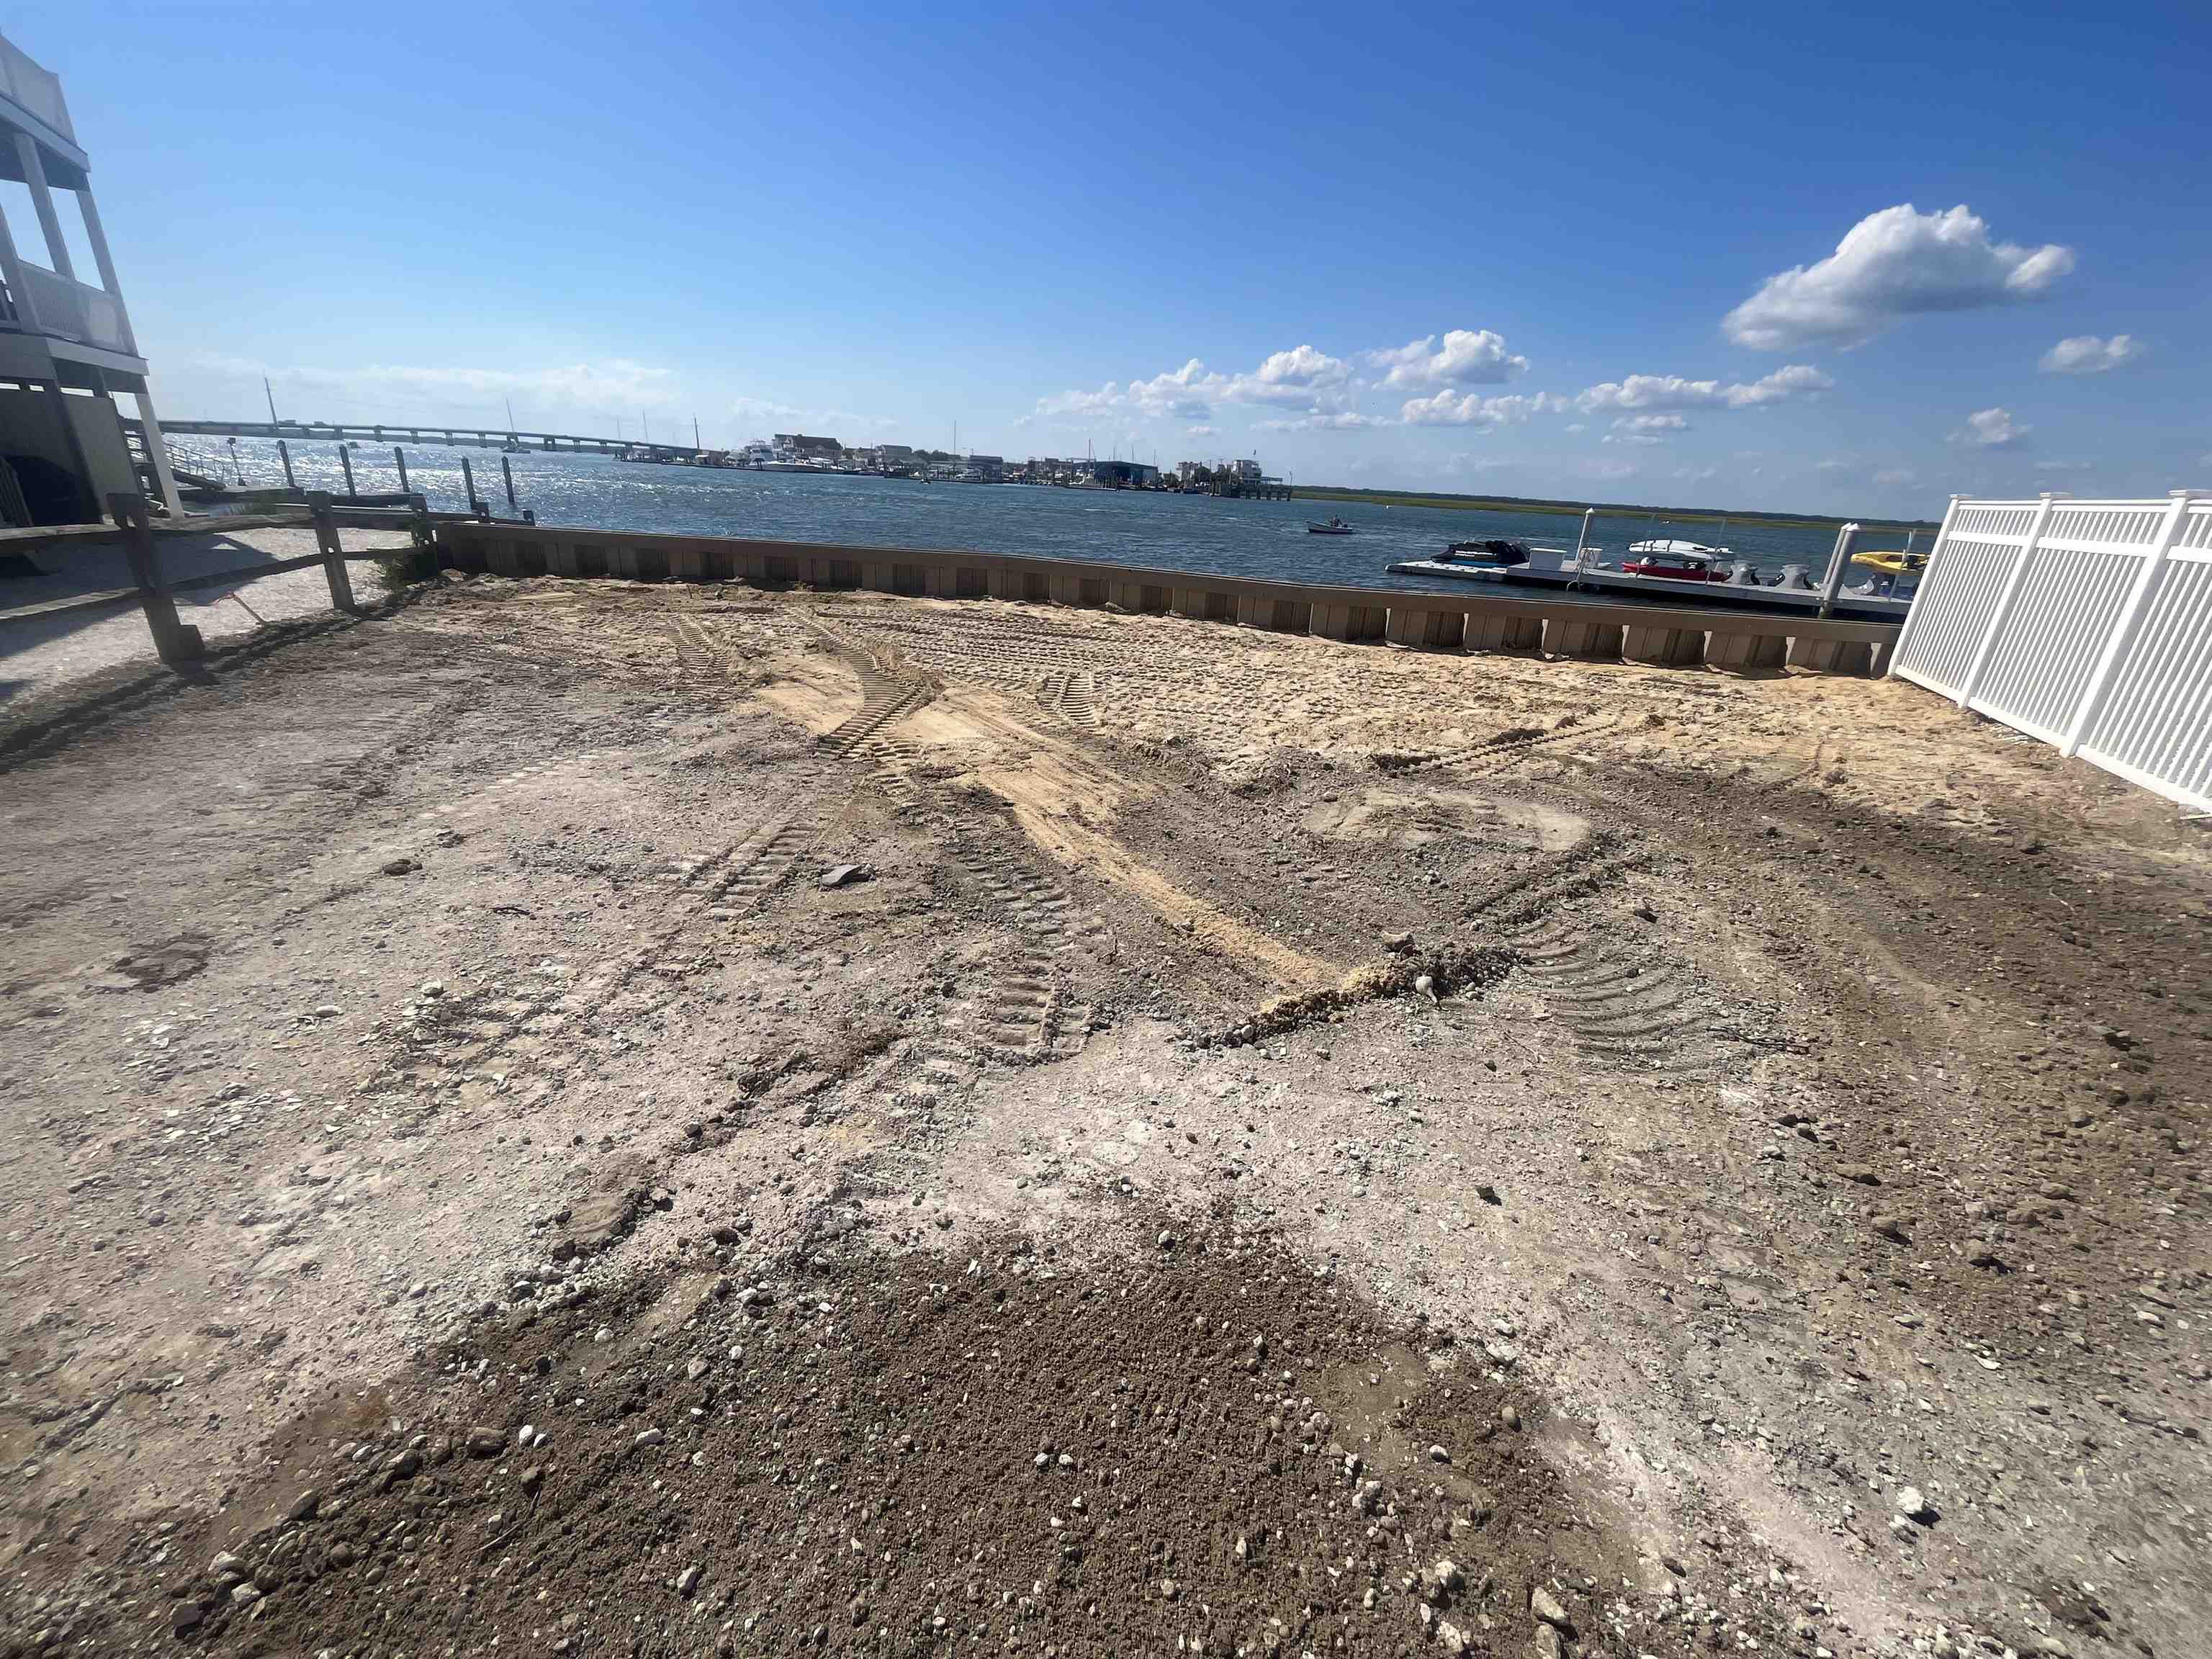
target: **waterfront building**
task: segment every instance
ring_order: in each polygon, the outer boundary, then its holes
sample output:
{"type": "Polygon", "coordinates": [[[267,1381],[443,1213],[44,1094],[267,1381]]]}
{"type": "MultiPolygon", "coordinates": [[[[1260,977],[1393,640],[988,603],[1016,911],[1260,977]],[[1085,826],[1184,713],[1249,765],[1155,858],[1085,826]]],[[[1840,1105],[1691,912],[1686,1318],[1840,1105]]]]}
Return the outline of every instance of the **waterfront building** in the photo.
{"type": "Polygon", "coordinates": [[[0,38],[0,177],[24,185],[30,210],[0,210],[0,524],[20,526],[97,522],[110,493],[146,494],[174,516],[182,510],[148,384],[148,363],[140,356],[90,185],[88,157],[78,143],[58,78],[0,38]],[[95,270],[79,271],[62,221],[65,213],[77,217],[95,270]],[[127,425],[114,400],[123,392],[135,398],[137,419],[127,425]]]}
{"type": "Polygon", "coordinates": [[[845,453],[845,447],[834,438],[811,438],[802,432],[780,432],[775,434],[775,447],[787,451],[801,461],[834,461],[845,453]]]}

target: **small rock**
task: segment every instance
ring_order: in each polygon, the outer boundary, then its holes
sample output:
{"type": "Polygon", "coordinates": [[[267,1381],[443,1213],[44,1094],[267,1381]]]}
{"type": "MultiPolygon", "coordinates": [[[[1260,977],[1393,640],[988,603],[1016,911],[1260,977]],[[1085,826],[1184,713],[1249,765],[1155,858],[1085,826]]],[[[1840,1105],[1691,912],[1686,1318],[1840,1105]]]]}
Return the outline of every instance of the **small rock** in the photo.
{"type": "Polygon", "coordinates": [[[526,1492],[534,1492],[543,1480],[543,1470],[541,1466],[532,1465],[524,1468],[520,1476],[520,1484],[526,1492]]]}
{"type": "Polygon", "coordinates": [[[1451,1462],[1451,1455],[1448,1449],[1440,1444],[1431,1444],[1428,1449],[1428,1455],[1431,1461],[1438,1463],[1448,1464],[1451,1462]]]}
{"type": "Polygon", "coordinates": [[[1545,1625],[1567,1634],[1572,1634],[1573,1626],[1565,1609],[1545,1586],[1539,1584],[1531,1592],[1529,1612],[1545,1625]]]}
{"type": "Polygon", "coordinates": [[[416,861],[410,857],[399,856],[386,861],[381,867],[382,873],[387,876],[400,876],[410,872],[418,867],[416,861]]]}
{"type": "Polygon", "coordinates": [[[1480,1200],[1486,1204],[1495,1206],[1502,1205],[1502,1199],[1495,1186],[1488,1182],[1476,1184],[1475,1191],[1480,1200]]]}
{"type": "Polygon", "coordinates": [[[867,865],[840,864],[825,872],[820,878],[819,884],[823,889],[834,889],[872,880],[875,872],[867,865]]]}
{"type": "Polygon", "coordinates": [[[1872,1231],[1879,1236],[1901,1244],[1910,1243],[1911,1240],[1902,1222],[1894,1216],[1882,1215],[1874,1218],[1871,1223],[1872,1231]]]}
{"type": "Polygon", "coordinates": [[[1502,1424],[1508,1431],[1518,1431],[1522,1425],[1522,1419],[1516,1407],[1510,1401],[1501,1405],[1499,1416],[1502,1424]]]}
{"type": "Polygon", "coordinates": [[[1416,993],[1427,996],[1432,1000],[1436,999],[1435,982],[1432,975],[1425,973],[1417,976],[1413,985],[1416,993]]]}
{"type": "Polygon", "coordinates": [[[634,1446],[640,1449],[648,1449],[659,1447],[664,1443],[665,1436],[662,1431],[657,1428],[642,1431],[635,1437],[634,1446]]]}
{"type": "Polygon", "coordinates": [[[1179,1592],[1176,1580],[1168,1577],[1160,1582],[1160,1593],[1164,1600],[1175,1601],[1179,1592]]]}
{"type": "Polygon", "coordinates": [[[1447,1595],[1455,1590],[1463,1583],[1463,1573],[1455,1562],[1448,1559],[1440,1559],[1432,1566],[1430,1576],[1431,1583],[1447,1595]]]}
{"type": "Polygon", "coordinates": [[[1399,932],[1383,935],[1381,941],[1385,950],[1395,954],[1407,954],[1413,949],[1414,939],[1411,932],[1399,932]]]}
{"type": "Polygon", "coordinates": [[[181,1600],[173,1605],[170,1620],[173,1633],[181,1635],[194,1629],[201,1624],[204,1617],[204,1611],[195,1601],[181,1600]]]}
{"type": "Polygon", "coordinates": [[[319,1506],[320,1498],[318,1489],[308,1488],[299,1494],[286,1511],[286,1519],[298,1523],[314,1518],[319,1506]]]}
{"type": "Polygon", "coordinates": [[[1881,1177],[1875,1170],[1865,1165],[1855,1165],[1844,1168],[1841,1172],[1844,1179],[1848,1182],[1871,1187],[1881,1185],[1881,1177]]]}
{"type": "Polygon", "coordinates": [[[685,1568],[679,1575],[676,1583],[677,1592],[681,1596],[688,1598],[695,1589],[701,1577],[701,1569],[695,1565],[685,1568]]]}
{"type": "Polygon", "coordinates": [[[445,996],[447,988],[444,981],[432,980],[424,982],[420,988],[420,995],[426,999],[435,1000],[445,996]]]}
{"type": "Polygon", "coordinates": [[[246,1571],[240,1559],[226,1550],[214,1555],[208,1570],[208,1576],[219,1579],[225,1577],[243,1577],[246,1571]]]}
{"type": "Polygon", "coordinates": [[[1893,1502],[1899,1514],[1924,1524],[1931,1522],[1936,1518],[1936,1513],[1917,1486],[1909,1486],[1899,1490],[1893,1502]]]}
{"type": "Polygon", "coordinates": [[[465,1437],[465,1448],[471,1455],[486,1458],[497,1456],[505,1449],[507,1443],[504,1435],[497,1429],[479,1425],[470,1428],[465,1437]]]}
{"type": "Polygon", "coordinates": [[[264,1593],[252,1583],[246,1583],[236,1586],[230,1591],[230,1599],[235,1606],[246,1607],[261,1600],[264,1593]]]}

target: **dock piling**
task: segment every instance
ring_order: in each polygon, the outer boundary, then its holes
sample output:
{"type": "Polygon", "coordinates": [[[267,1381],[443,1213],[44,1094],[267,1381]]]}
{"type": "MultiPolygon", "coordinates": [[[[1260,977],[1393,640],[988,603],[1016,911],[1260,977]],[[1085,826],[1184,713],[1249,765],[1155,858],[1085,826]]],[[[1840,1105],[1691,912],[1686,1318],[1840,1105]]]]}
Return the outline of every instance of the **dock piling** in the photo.
{"type": "Polygon", "coordinates": [[[283,439],[278,438],[277,446],[288,489],[296,490],[298,487],[287,444],[283,439]]]}
{"type": "Polygon", "coordinates": [[[399,484],[399,493],[404,495],[410,493],[407,467],[402,447],[395,444],[393,452],[399,484]]]}
{"type": "Polygon", "coordinates": [[[516,514],[519,510],[514,478],[510,462],[506,455],[502,453],[501,462],[505,486],[505,491],[511,514],[516,514]]]}
{"type": "Polygon", "coordinates": [[[1822,600],[1817,614],[1822,620],[1830,617],[1847,571],[1861,526],[1855,522],[1847,522],[1839,528],[1822,591],[1822,600]]]}
{"type": "Polygon", "coordinates": [[[338,447],[341,463],[346,485],[346,494],[349,500],[358,495],[350,463],[349,448],[343,441],[338,447]]]}

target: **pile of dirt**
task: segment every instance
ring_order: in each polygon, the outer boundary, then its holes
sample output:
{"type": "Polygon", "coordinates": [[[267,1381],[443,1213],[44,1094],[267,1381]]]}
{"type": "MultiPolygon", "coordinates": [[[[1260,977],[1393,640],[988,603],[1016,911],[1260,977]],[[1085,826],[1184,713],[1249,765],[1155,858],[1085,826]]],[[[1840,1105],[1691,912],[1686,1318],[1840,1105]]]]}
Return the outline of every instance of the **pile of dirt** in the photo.
{"type": "Polygon", "coordinates": [[[1639,1553],[1620,1516],[1592,1512],[1565,1486],[1554,1455],[1577,1431],[1515,1380],[1510,1341],[1395,1327],[1355,1295],[1277,1249],[1227,1233],[1127,1239],[1114,1272],[1064,1262],[1026,1237],[995,1237],[949,1255],[810,1257],[754,1285],[690,1273],[517,1323],[480,1348],[437,1356],[427,1386],[375,1401],[374,1429],[343,1437],[336,1405],[271,1448],[272,1476],[210,1528],[132,1587],[186,1641],[241,1653],[526,1650],[653,1653],[1014,1650],[1070,1654],[1193,1653],[1678,1653],[1711,1635],[1770,1639],[1790,1621],[1763,1571],[1733,1586],[1711,1554],[1639,1553]]]}

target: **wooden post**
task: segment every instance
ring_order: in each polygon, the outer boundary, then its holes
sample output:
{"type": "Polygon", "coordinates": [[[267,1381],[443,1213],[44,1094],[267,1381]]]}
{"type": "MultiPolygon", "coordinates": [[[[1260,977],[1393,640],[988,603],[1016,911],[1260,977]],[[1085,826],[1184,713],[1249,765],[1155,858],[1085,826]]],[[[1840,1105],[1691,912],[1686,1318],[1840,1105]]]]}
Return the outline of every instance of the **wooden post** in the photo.
{"type": "Polygon", "coordinates": [[[510,462],[503,453],[501,462],[505,484],[505,490],[512,514],[519,511],[510,462]]]}
{"type": "Polygon", "coordinates": [[[307,500],[334,608],[351,614],[356,608],[331,507],[332,497],[327,491],[309,491],[307,500]]]}
{"type": "Polygon", "coordinates": [[[349,500],[355,498],[357,495],[347,445],[342,441],[338,446],[343,471],[345,480],[347,495],[349,500]]]}
{"type": "Polygon", "coordinates": [[[393,451],[399,483],[399,491],[402,495],[410,493],[406,465],[403,449],[396,444],[393,451]]]}
{"type": "Polygon", "coordinates": [[[289,490],[297,491],[298,486],[286,441],[280,437],[276,442],[289,490]]]}
{"type": "Polygon", "coordinates": [[[420,493],[410,493],[407,503],[410,515],[410,528],[412,543],[417,550],[427,550],[434,545],[434,536],[425,495],[420,493]]]}
{"type": "Polygon", "coordinates": [[[161,575],[149,512],[142,496],[118,491],[108,497],[108,506],[118,524],[125,528],[126,556],[157,653],[163,662],[173,666],[203,656],[204,645],[198,628],[179,622],[172,596],[161,575]]]}
{"type": "Polygon", "coordinates": [[[483,504],[479,501],[474,486],[472,467],[470,459],[465,455],[460,459],[465,486],[465,511],[482,518],[485,514],[483,504]]]}

